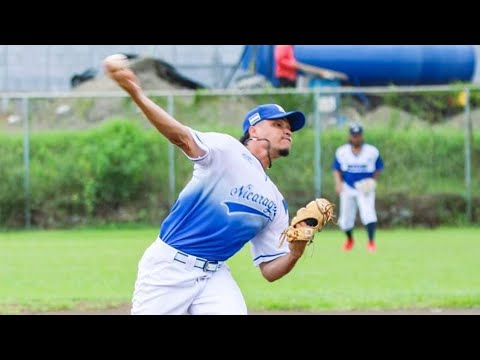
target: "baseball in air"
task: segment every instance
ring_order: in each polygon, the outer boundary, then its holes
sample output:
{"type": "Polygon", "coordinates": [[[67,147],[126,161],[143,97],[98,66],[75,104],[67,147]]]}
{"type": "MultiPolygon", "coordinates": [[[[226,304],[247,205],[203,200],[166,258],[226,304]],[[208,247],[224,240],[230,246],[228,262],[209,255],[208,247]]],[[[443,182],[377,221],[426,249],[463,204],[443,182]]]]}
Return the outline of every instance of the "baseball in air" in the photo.
{"type": "Polygon", "coordinates": [[[125,55],[121,54],[116,54],[106,57],[103,62],[105,69],[107,72],[113,72],[127,68],[129,63],[128,59],[125,55]]]}

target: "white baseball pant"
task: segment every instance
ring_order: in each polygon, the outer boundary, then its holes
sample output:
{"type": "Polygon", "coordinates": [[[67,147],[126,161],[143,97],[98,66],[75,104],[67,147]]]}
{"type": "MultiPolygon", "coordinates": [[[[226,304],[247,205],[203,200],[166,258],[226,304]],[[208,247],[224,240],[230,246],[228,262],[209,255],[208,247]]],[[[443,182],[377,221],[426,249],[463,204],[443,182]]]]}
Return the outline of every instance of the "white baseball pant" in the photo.
{"type": "Polygon", "coordinates": [[[239,288],[232,276],[229,268],[224,262],[217,271],[211,272],[195,267],[197,258],[189,255],[183,259],[185,263],[174,260],[178,251],[158,238],[145,252],[138,265],[138,274],[133,295],[131,315],[180,315],[184,314],[199,315],[213,314],[217,315],[228,314],[247,315],[246,304],[239,288]]]}
{"type": "Polygon", "coordinates": [[[358,207],[362,224],[365,225],[372,223],[377,222],[377,217],[375,207],[375,192],[364,193],[352,187],[345,183],[343,183],[343,188],[340,194],[340,211],[338,223],[339,227],[344,231],[350,230],[354,227],[357,210],[358,207]]]}

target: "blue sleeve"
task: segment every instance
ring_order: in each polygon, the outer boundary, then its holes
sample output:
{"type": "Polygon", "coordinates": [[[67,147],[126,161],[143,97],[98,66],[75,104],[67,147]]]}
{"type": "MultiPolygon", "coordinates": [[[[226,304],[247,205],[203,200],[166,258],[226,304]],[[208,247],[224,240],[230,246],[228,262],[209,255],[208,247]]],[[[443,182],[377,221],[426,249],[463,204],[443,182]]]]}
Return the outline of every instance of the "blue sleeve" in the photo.
{"type": "Polygon", "coordinates": [[[332,170],[336,170],[341,171],[341,167],[339,162],[338,161],[336,157],[335,157],[334,161],[332,165],[332,170]]]}
{"type": "Polygon", "coordinates": [[[375,167],[376,165],[376,171],[380,171],[383,170],[384,166],[383,161],[380,155],[379,155],[376,161],[375,167]]]}

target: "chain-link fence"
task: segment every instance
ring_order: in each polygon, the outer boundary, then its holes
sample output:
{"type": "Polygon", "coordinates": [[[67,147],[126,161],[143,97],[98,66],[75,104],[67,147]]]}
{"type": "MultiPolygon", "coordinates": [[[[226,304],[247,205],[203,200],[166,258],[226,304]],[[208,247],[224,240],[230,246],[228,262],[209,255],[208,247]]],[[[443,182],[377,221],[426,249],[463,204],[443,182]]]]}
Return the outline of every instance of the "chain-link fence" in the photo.
{"type": "MultiPolygon", "coordinates": [[[[292,212],[313,198],[321,196],[338,200],[333,181],[332,166],[336,149],[347,141],[349,124],[354,121],[363,124],[365,131],[365,140],[378,148],[386,166],[379,182],[377,207],[380,225],[436,225],[444,223],[478,223],[480,215],[474,211],[480,200],[480,90],[475,88],[430,87],[426,88],[321,88],[302,90],[148,93],[154,101],[184,124],[201,131],[216,131],[226,133],[238,138],[242,135],[241,125],[246,112],[260,103],[278,103],[287,110],[300,109],[307,115],[307,127],[294,135],[292,152],[289,157],[275,162],[269,174],[287,200],[292,212]]],[[[51,227],[108,222],[139,222],[158,223],[166,214],[183,187],[191,179],[192,165],[180,151],[160,136],[131,100],[123,92],[74,95],[13,94],[2,96],[0,103],[0,227],[51,227]]]]}

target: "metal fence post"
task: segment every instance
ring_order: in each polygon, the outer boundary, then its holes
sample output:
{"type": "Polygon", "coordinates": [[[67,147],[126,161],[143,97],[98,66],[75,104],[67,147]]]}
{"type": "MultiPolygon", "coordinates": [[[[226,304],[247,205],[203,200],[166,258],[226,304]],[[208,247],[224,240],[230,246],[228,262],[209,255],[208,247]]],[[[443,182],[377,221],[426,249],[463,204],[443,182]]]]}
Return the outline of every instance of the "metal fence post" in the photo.
{"type": "Polygon", "coordinates": [[[1,100],[1,106],[0,111],[5,112],[7,112],[9,103],[9,98],[7,97],[2,97],[1,100]]]}
{"type": "Polygon", "coordinates": [[[472,182],[471,175],[471,166],[472,158],[471,154],[472,138],[472,124],[470,110],[470,88],[464,89],[466,97],[465,112],[465,186],[466,194],[465,192],[466,202],[466,219],[468,223],[472,223],[472,191],[471,186],[472,182]]]}
{"type": "Polygon", "coordinates": [[[92,68],[96,66],[95,49],[95,47],[91,45],[87,45],[88,47],[88,53],[90,65],[92,68]]]}
{"type": "Polygon", "coordinates": [[[50,65],[51,45],[47,45],[46,48],[46,65],[45,63],[46,83],[45,90],[49,91],[53,90],[51,88],[51,82],[50,65]]]}
{"type": "Polygon", "coordinates": [[[30,120],[29,113],[29,98],[22,98],[23,128],[24,132],[23,143],[23,150],[24,172],[24,184],[25,206],[24,212],[25,214],[25,227],[30,229],[31,225],[31,220],[30,197],[30,156],[29,131],[30,133],[29,124],[30,120]]]}
{"type": "MultiPolygon", "coordinates": [[[[169,142],[168,152],[169,174],[169,202],[171,207],[173,206],[175,199],[175,160],[175,148],[173,144],[169,142]]],[[[169,95],[167,99],[167,112],[172,116],[174,116],[174,99],[173,95],[169,95]]]]}
{"type": "Polygon", "coordinates": [[[211,69],[213,73],[214,84],[213,84],[215,88],[220,88],[220,85],[223,78],[223,74],[220,72],[223,72],[221,55],[219,50],[218,47],[215,47],[212,60],[212,65],[211,69]]]}
{"type": "Polygon", "coordinates": [[[322,182],[321,175],[321,128],[320,124],[321,124],[319,104],[319,91],[316,87],[313,92],[314,108],[314,177],[315,181],[314,185],[315,193],[315,197],[318,198],[321,196],[321,188],[322,182]]]}
{"type": "Polygon", "coordinates": [[[9,91],[9,68],[8,55],[9,49],[9,45],[5,45],[4,58],[4,86],[2,90],[6,92],[9,91]]]}

